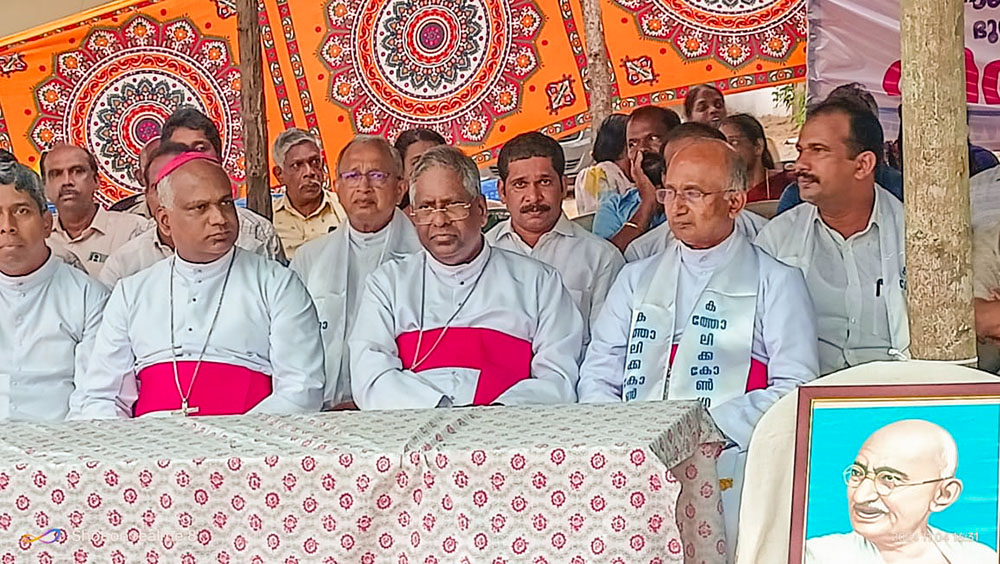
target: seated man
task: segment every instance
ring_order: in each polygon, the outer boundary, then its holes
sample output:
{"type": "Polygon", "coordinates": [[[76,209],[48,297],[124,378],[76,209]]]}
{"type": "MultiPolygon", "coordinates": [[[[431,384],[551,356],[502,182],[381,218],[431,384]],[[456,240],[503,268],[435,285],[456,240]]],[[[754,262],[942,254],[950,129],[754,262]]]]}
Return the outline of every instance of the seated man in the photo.
{"type": "Polygon", "coordinates": [[[967,536],[979,532],[964,530],[957,534],[937,529],[929,524],[930,515],[947,510],[959,499],[963,489],[963,481],[955,476],[960,456],[954,439],[947,430],[930,421],[913,419],[893,422],[879,429],[868,438],[844,471],[847,495],[847,512],[853,531],[846,533],[837,533],[806,539],[805,564],[862,564],[907,563],[983,564],[997,562],[997,551],[967,536]]]}
{"type": "Polygon", "coordinates": [[[671,110],[654,106],[643,106],[633,111],[626,125],[626,149],[631,168],[631,178],[636,187],[622,194],[611,192],[602,197],[594,219],[593,233],[606,239],[623,251],[632,240],[664,221],[661,206],[656,202],[655,193],[656,188],[643,171],[642,162],[644,153],[660,153],[668,133],[680,124],[680,118],[671,110]]]}
{"type": "Polygon", "coordinates": [[[719,476],[733,486],[723,488],[728,543],[734,548],[743,463],[753,427],[769,406],[796,387],[816,377],[818,370],[812,305],[800,273],[752,246],[748,238],[735,228],[735,220],[745,204],[748,172],[738,154],[723,141],[699,138],[676,153],[668,165],[663,192],[667,219],[676,238],[663,253],[626,265],[613,286],[594,328],[578,389],[581,402],[652,401],[667,399],[701,400],[720,429],[732,442],[719,459],[719,476]]]}
{"type": "Polygon", "coordinates": [[[369,276],[349,344],[351,355],[351,379],[354,400],[361,409],[388,409],[497,404],[574,403],[583,330],[582,318],[554,268],[518,254],[488,246],[480,232],[486,221],[486,202],[480,192],[479,173],[474,161],[455,148],[439,145],[421,156],[412,174],[410,188],[413,220],[424,251],[385,264],[369,276]]]}
{"type": "MultiPolygon", "coordinates": [[[[234,166],[232,162],[224,159],[221,137],[218,129],[213,122],[196,108],[189,106],[183,106],[174,111],[163,125],[161,136],[162,141],[181,144],[194,151],[207,153],[226,166],[234,166]]],[[[257,241],[252,248],[263,250],[259,254],[287,265],[288,260],[279,237],[272,223],[267,219],[249,209],[237,208],[240,233],[244,248],[250,248],[249,240],[257,241]]]]}
{"type": "Polygon", "coordinates": [[[883,140],[880,124],[868,109],[847,100],[824,101],[809,111],[797,144],[800,153],[794,167],[801,193],[806,202],[772,219],[757,236],[756,244],[776,258],[801,270],[816,308],[821,375],[871,361],[902,359],[910,346],[905,285],[904,211],[901,202],[875,182],[874,170],[878,163],[883,140]]]}
{"type": "Polygon", "coordinates": [[[345,212],[340,203],[337,193],[327,190],[325,186],[326,177],[325,166],[319,138],[309,132],[296,128],[291,128],[282,133],[274,142],[272,154],[275,163],[272,172],[285,188],[285,195],[274,202],[274,227],[281,239],[288,258],[292,259],[300,246],[332,231],[345,220],[345,212]]]}
{"type": "Polygon", "coordinates": [[[143,189],[134,195],[115,202],[109,209],[112,211],[120,211],[141,216],[148,219],[153,219],[155,215],[150,210],[146,200],[146,192],[148,189],[148,183],[144,176],[144,172],[147,168],[150,156],[159,146],[161,142],[159,136],[147,142],[139,152],[138,157],[138,166],[133,172],[133,177],[143,189]]]}
{"type": "MultiPolygon", "coordinates": [[[[727,140],[720,130],[699,122],[688,122],[674,128],[667,136],[662,151],[665,163],[668,163],[675,153],[696,139],[717,139],[725,142],[727,140]]],[[[624,257],[627,262],[634,262],[661,252],[666,249],[674,238],[669,223],[665,222],[633,240],[625,250],[624,257]]],[[[736,229],[752,240],[767,221],[764,217],[743,208],[737,216],[736,229]]],[[[666,177],[666,166],[662,175],[666,177]]]]}
{"type": "Polygon", "coordinates": [[[46,195],[56,208],[57,216],[48,242],[51,248],[64,249],[79,257],[90,276],[97,277],[110,254],[133,238],[144,232],[149,227],[148,220],[136,215],[106,210],[96,202],[95,197],[98,187],[99,177],[97,161],[88,150],[74,145],[60,144],[42,154],[40,168],[45,185],[46,195]]]}
{"type": "Polygon", "coordinates": [[[83,272],[64,263],[45,245],[52,228],[53,218],[47,206],[40,178],[28,168],[15,162],[0,162],[0,317],[4,320],[0,338],[0,420],[62,420],[68,412],[75,378],[86,370],[108,293],[106,289],[83,272]]]}
{"type": "Polygon", "coordinates": [[[397,152],[384,138],[372,136],[357,136],[343,148],[337,160],[337,188],[346,211],[346,225],[302,246],[291,263],[291,269],[298,273],[314,300],[320,320],[326,353],[326,387],[324,393],[324,408],[338,409],[353,408],[349,357],[346,340],[358,319],[358,309],[367,278],[374,270],[387,261],[420,251],[421,247],[412,223],[397,206],[407,185],[401,179],[402,163],[397,152]]]}
{"type": "MultiPolygon", "coordinates": [[[[130,241],[109,256],[97,279],[112,289],[117,281],[140,271],[174,254],[174,243],[157,218],[157,212],[161,206],[157,188],[155,181],[166,164],[178,156],[186,153],[207,154],[194,152],[185,145],[172,142],[163,142],[151,153],[143,173],[148,187],[145,193],[144,203],[153,215],[153,227],[130,241]]],[[[255,235],[262,233],[254,227],[253,218],[264,219],[253,212],[242,208],[236,208],[240,226],[236,242],[237,247],[264,257],[274,259],[273,252],[275,247],[267,241],[267,237],[260,238],[255,235]],[[251,221],[250,229],[243,229],[244,221],[251,221]]]]}
{"type": "Polygon", "coordinates": [[[84,379],[77,382],[79,412],[71,413],[71,418],[106,418],[138,416],[155,412],[195,415],[241,414],[246,412],[291,413],[318,411],[322,402],[323,376],[322,340],[312,299],[296,275],[275,262],[234,247],[239,227],[228,176],[218,163],[204,154],[184,153],[166,164],[155,181],[160,199],[158,220],[174,243],[176,255],[119,282],[114,289],[97,336],[91,364],[84,379]]]}
{"type": "Polygon", "coordinates": [[[567,191],[567,180],[564,175],[565,159],[562,147],[553,139],[537,132],[521,134],[505,144],[499,155],[498,164],[500,176],[499,193],[510,214],[510,219],[499,223],[486,235],[488,243],[495,247],[510,250],[539,260],[557,269],[581,313],[585,322],[584,346],[589,342],[589,327],[600,311],[612,282],[624,263],[621,253],[610,243],[570,221],[562,212],[562,203],[567,191]]]}

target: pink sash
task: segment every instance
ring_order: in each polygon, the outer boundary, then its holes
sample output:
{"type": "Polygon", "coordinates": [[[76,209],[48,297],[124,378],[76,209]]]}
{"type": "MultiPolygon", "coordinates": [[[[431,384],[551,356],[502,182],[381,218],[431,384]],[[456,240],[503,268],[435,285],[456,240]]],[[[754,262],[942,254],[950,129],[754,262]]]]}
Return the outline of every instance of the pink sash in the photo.
{"type": "MultiPolygon", "coordinates": [[[[764,389],[768,387],[768,372],[767,365],[755,359],[751,358],[750,366],[745,391],[748,392],[759,389],[764,389]]],[[[672,366],[679,344],[674,344],[671,350],[669,362],[672,366]]]]}
{"type": "MultiPolygon", "coordinates": [[[[532,356],[532,343],[492,329],[466,327],[462,328],[449,328],[428,358],[421,363],[416,372],[439,368],[467,368],[480,370],[474,401],[474,405],[488,405],[517,382],[529,378],[532,356]]],[[[404,369],[410,369],[413,363],[418,339],[418,331],[400,334],[396,340],[400,356],[404,369]]],[[[438,339],[442,329],[424,331],[421,341],[421,349],[416,357],[422,359],[438,339]]]]}
{"type": "MultiPolygon", "coordinates": [[[[225,415],[244,414],[272,393],[270,376],[243,367],[222,363],[202,362],[197,380],[189,398],[189,406],[200,408],[195,415],[225,415]]],[[[145,368],[138,374],[139,394],[134,416],[138,417],[149,412],[180,409],[180,399],[173,373],[172,363],[164,362],[145,368]]],[[[187,390],[196,362],[192,361],[178,361],[178,376],[183,390],[187,390]]]]}

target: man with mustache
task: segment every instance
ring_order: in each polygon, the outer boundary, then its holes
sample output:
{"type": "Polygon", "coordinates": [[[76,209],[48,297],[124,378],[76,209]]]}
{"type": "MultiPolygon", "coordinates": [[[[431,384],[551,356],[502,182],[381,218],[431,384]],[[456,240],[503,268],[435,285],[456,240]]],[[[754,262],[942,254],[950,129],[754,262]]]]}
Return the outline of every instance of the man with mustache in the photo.
{"type": "Polygon", "coordinates": [[[275,164],[272,171],[285,188],[285,195],[274,202],[274,227],[281,239],[288,258],[292,260],[296,251],[302,244],[333,231],[345,219],[346,214],[336,193],[325,189],[325,167],[320,140],[312,133],[292,127],[284,132],[274,141],[272,154],[275,164]]]}
{"type": "MultiPolygon", "coordinates": [[[[206,153],[223,164],[223,168],[235,166],[234,158],[230,155],[228,160],[224,159],[222,140],[218,128],[209,118],[196,108],[191,106],[182,106],[175,110],[164,123],[161,134],[162,141],[181,144],[194,151],[206,153]]],[[[258,243],[253,245],[255,249],[262,249],[264,256],[287,265],[288,260],[279,237],[270,221],[249,209],[238,207],[237,212],[239,218],[240,238],[243,242],[252,239],[258,243]]]]}
{"type": "Polygon", "coordinates": [[[631,164],[630,177],[636,187],[622,194],[610,193],[602,198],[594,218],[593,233],[607,239],[622,251],[636,238],[664,221],[662,208],[655,198],[656,188],[642,170],[643,153],[660,153],[669,132],[680,124],[680,118],[671,110],[654,106],[643,106],[633,111],[626,125],[626,151],[631,164]]]}
{"type": "Polygon", "coordinates": [[[159,200],[158,221],[174,244],[175,255],[117,283],[112,293],[93,349],[95,359],[84,378],[77,382],[78,410],[71,411],[70,418],[97,418],[136,417],[151,413],[182,415],[222,415],[247,413],[298,413],[318,411],[322,402],[323,376],[322,342],[313,301],[297,276],[279,264],[234,246],[240,231],[229,178],[219,163],[202,152],[177,155],[163,166],[155,180],[159,200]]]}
{"type": "Polygon", "coordinates": [[[13,160],[0,161],[0,318],[4,321],[0,334],[0,420],[62,420],[68,412],[76,378],[86,370],[108,293],[106,289],[81,271],[64,263],[45,243],[54,222],[47,206],[40,178],[31,170],[13,160]]]}
{"type": "Polygon", "coordinates": [[[555,269],[531,258],[488,245],[480,232],[486,221],[486,202],[480,191],[479,171],[472,159],[453,147],[437,146],[421,155],[410,177],[411,216],[424,250],[384,265],[369,276],[350,340],[353,399],[361,409],[397,409],[499,404],[509,405],[574,403],[575,391],[583,337],[583,319],[555,269]]]}
{"type": "Polygon", "coordinates": [[[811,109],[798,139],[799,156],[794,167],[801,196],[806,202],[772,219],[757,237],[756,244],[780,260],[801,270],[816,308],[821,374],[826,374],[870,361],[905,358],[909,345],[908,321],[905,296],[904,213],[901,202],[874,181],[874,171],[880,160],[883,140],[881,127],[873,114],[862,106],[847,100],[827,100],[811,109]]]}
{"type": "MultiPolygon", "coordinates": [[[[664,162],[669,163],[673,156],[681,149],[697,139],[716,139],[725,142],[726,138],[719,130],[703,123],[695,122],[688,122],[675,127],[667,136],[662,151],[664,162]]],[[[643,259],[663,251],[669,246],[674,237],[670,229],[669,222],[665,222],[632,241],[625,250],[624,257],[628,263],[643,259]]],[[[736,228],[752,240],[767,222],[767,219],[744,208],[737,216],[736,228]]],[[[666,178],[666,166],[662,176],[666,178]]]]}
{"type": "MultiPolygon", "coordinates": [[[[216,160],[207,153],[196,152],[179,143],[152,141],[155,147],[145,160],[142,176],[147,187],[142,203],[149,211],[154,227],[129,241],[110,255],[97,278],[109,288],[113,287],[119,280],[145,269],[174,253],[174,244],[166,229],[156,217],[161,206],[157,186],[155,181],[166,164],[176,157],[185,153],[200,154],[211,160],[216,160]]],[[[270,236],[257,236],[267,232],[258,229],[255,220],[267,221],[253,212],[242,208],[235,208],[240,224],[236,247],[274,260],[273,253],[276,247],[269,243],[270,236]]],[[[268,223],[269,232],[273,235],[273,230],[268,223]]],[[[276,246],[280,251],[280,242],[276,246]]]]}
{"type": "MultiPolygon", "coordinates": [[[[903,420],[884,426],[867,438],[853,462],[843,471],[847,490],[848,512],[853,531],[845,534],[833,534],[806,540],[805,564],[977,564],[992,564],[998,561],[997,551],[968,537],[945,532],[929,525],[931,514],[943,512],[957,501],[963,490],[963,482],[956,477],[958,454],[954,439],[944,428],[925,420],[903,420]]],[[[962,531],[967,535],[978,535],[978,531],[962,531]]]]}
{"type": "Polygon", "coordinates": [[[42,154],[40,168],[45,185],[46,196],[56,207],[57,215],[49,240],[51,246],[64,248],[78,257],[90,276],[97,277],[109,255],[128,241],[145,231],[149,226],[148,220],[136,215],[106,210],[96,202],[95,195],[98,188],[98,174],[97,161],[90,152],[83,148],[66,144],[59,144],[42,154]]]}
{"type": "Polygon", "coordinates": [[[678,150],[669,163],[660,196],[674,238],[664,252],[626,265],[618,276],[594,325],[590,346],[580,372],[578,391],[581,402],[657,401],[666,399],[699,400],[707,407],[717,426],[731,441],[718,460],[718,475],[727,483],[722,492],[728,546],[735,550],[738,509],[746,451],[755,423],[776,400],[816,377],[818,369],[812,306],[801,274],[753,246],[747,236],[736,227],[736,220],[746,203],[747,169],[737,152],[722,140],[700,138],[678,150]]]}
{"type": "Polygon", "coordinates": [[[346,213],[346,225],[303,245],[291,263],[291,269],[299,274],[313,298],[318,312],[325,347],[326,383],[324,394],[324,409],[353,409],[350,360],[346,341],[358,320],[358,309],[366,280],[381,264],[420,250],[420,244],[412,224],[397,207],[407,186],[402,178],[402,161],[397,151],[383,138],[363,135],[354,138],[342,149],[337,161],[337,190],[346,213]]]}
{"type": "Polygon", "coordinates": [[[624,263],[621,253],[611,244],[570,221],[562,212],[562,202],[566,194],[568,182],[564,175],[565,159],[563,150],[557,141],[540,133],[531,132],[517,136],[505,144],[498,157],[500,180],[498,187],[500,196],[510,213],[510,218],[496,225],[486,236],[487,242],[496,247],[513,251],[537,259],[557,269],[582,315],[585,323],[584,346],[589,342],[589,327],[599,312],[612,282],[624,263]]]}

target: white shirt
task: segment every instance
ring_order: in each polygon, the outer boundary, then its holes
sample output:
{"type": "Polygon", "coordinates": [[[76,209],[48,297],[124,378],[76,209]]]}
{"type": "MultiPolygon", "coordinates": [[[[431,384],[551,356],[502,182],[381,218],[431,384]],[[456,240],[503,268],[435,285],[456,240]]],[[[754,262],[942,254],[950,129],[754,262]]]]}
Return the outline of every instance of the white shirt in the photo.
{"type": "MultiPolygon", "coordinates": [[[[902,204],[883,189],[876,187],[874,210],[866,228],[846,239],[824,223],[814,204],[804,203],[774,218],[760,234],[756,243],[777,258],[802,270],[816,310],[821,374],[826,374],[851,366],[877,360],[892,360],[896,358],[892,351],[903,348],[894,346],[894,325],[901,322],[889,316],[905,315],[905,303],[889,305],[894,296],[902,295],[896,281],[884,280],[882,240],[891,239],[898,245],[900,257],[904,248],[902,222],[902,204]],[[880,207],[889,209],[878,214],[880,207]]],[[[893,258],[893,269],[902,270],[905,262],[900,258],[893,258]]]]}
{"type": "MultiPolygon", "coordinates": [[[[635,239],[625,248],[624,257],[627,262],[632,262],[652,256],[664,250],[674,238],[668,222],[664,222],[635,239]]],[[[757,234],[767,223],[769,219],[744,209],[738,214],[735,224],[737,230],[753,241],[757,234]]]]}
{"type": "Polygon", "coordinates": [[[66,264],[51,254],[47,261],[35,271],[24,276],[10,277],[0,273],[0,319],[4,320],[0,334],[0,420],[63,420],[68,412],[75,377],[85,373],[109,291],[82,271],[66,264]]]}
{"type": "Polygon", "coordinates": [[[539,262],[505,250],[492,248],[485,242],[481,253],[469,263],[455,266],[441,264],[425,251],[383,265],[370,276],[364,292],[356,326],[349,339],[354,400],[361,409],[427,408],[442,405],[465,405],[471,403],[479,378],[479,370],[467,368],[444,368],[415,372],[403,369],[396,340],[401,335],[444,328],[451,315],[458,313],[447,327],[491,330],[531,343],[530,377],[512,385],[495,400],[506,405],[574,403],[583,328],[582,317],[562,283],[556,270],[539,262]]]}
{"type": "MultiPolygon", "coordinates": [[[[818,372],[812,304],[800,273],[759,251],[759,282],[751,357],[767,365],[768,386],[712,408],[713,418],[724,433],[744,449],[748,443],[753,426],[770,405],[798,386],[815,378],[818,372]]],[[[657,270],[661,254],[625,265],[614,284],[592,333],[592,340],[583,364],[578,390],[581,402],[621,402],[626,353],[633,311],[644,298],[636,293],[657,270]]],[[[681,244],[681,269],[678,275],[674,341],[678,343],[686,326],[679,321],[686,321],[715,269],[728,262],[731,242],[743,234],[735,233],[711,250],[693,250],[681,244]]]]}
{"type": "Polygon", "coordinates": [[[90,226],[75,238],[70,238],[57,217],[54,222],[52,232],[48,239],[49,246],[64,248],[78,257],[90,276],[98,277],[106,261],[113,252],[142,233],[150,227],[149,221],[139,216],[123,212],[108,211],[99,205],[90,226]]]}
{"type": "Polygon", "coordinates": [[[396,210],[390,223],[376,234],[364,234],[342,226],[333,232],[306,243],[299,248],[290,266],[300,277],[313,298],[317,310],[325,348],[326,385],[324,391],[324,404],[332,406],[352,400],[350,362],[347,346],[347,337],[353,329],[365,282],[370,274],[382,263],[422,250],[414,226],[401,211],[396,210]]]}
{"type": "Polygon", "coordinates": [[[993,167],[980,172],[970,178],[971,223],[974,231],[989,227],[1000,220],[1000,167],[993,167]]]}
{"type": "Polygon", "coordinates": [[[172,361],[170,330],[171,301],[169,288],[172,275],[174,286],[174,324],[178,360],[197,361],[208,334],[232,256],[236,254],[217,323],[209,339],[203,361],[224,363],[271,375],[272,393],[251,411],[266,413],[295,413],[320,410],[324,377],[322,344],[316,312],[307,291],[295,274],[275,262],[237,248],[211,263],[199,264],[177,258],[161,261],[137,274],[121,280],[112,291],[94,347],[94,357],[101,360],[91,364],[83,381],[77,383],[80,413],[71,413],[69,418],[100,418],[129,417],[136,396],[136,374],[148,366],[172,361]]]}
{"type": "MultiPolygon", "coordinates": [[[[853,531],[845,534],[834,534],[808,539],[805,545],[805,564],[886,564],[876,546],[859,534],[853,531]]],[[[944,555],[951,564],[993,564],[997,562],[997,552],[985,545],[969,538],[928,527],[933,541],[940,553],[944,555]]]]}
{"type": "MultiPolygon", "coordinates": [[[[117,281],[147,268],[163,259],[173,255],[173,249],[161,241],[155,221],[151,220],[150,228],[110,254],[97,278],[109,288],[113,287],[117,281]]],[[[280,242],[272,226],[266,219],[251,211],[243,208],[237,208],[239,220],[239,231],[236,243],[237,247],[282,263],[284,257],[280,242]]]]}
{"type": "Polygon", "coordinates": [[[584,346],[590,341],[590,327],[598,315],[613,281],[624,264],[624,260],[617,248],[606,240],[593,234],[561,215],[553,229],[542,235],[533,248],[527,245],[511,226],[510,220],[502,221],[486,234],[487,241],[494,247],[510,250],[546,263],[559,271],[563,283],[581,312],[585,323],[584,346]]]}

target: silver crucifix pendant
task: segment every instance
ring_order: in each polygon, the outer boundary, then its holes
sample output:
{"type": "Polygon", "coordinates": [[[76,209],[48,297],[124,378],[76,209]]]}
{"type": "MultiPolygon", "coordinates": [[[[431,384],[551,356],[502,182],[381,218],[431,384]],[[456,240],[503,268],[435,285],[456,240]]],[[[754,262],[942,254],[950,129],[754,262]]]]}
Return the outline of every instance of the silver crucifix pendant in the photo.
{"type": "Polygon", "coordinates": [[[198,413],[199,409],[197,406],[189,407],[186,399],[182,399],[181,404],[181,408],[173,413],[187,417],[187,416],[198,413]]]}

